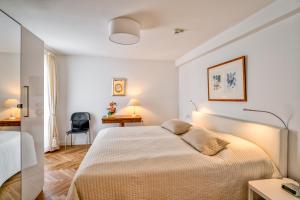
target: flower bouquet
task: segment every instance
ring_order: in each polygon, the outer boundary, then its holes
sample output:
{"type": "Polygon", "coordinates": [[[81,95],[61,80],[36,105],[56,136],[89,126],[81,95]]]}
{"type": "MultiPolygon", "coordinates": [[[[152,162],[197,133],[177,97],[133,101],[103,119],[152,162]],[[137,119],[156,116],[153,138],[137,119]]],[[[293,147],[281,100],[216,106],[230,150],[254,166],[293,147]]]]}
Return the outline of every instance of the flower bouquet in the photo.
{"type": "Polygon", "coordinates": [[[112,101],[112,102],[109,103],[109,107],[107,108],[108,112],[107,115],[110,116],[116,113],[117,109],[117,103],[112,101]]]}

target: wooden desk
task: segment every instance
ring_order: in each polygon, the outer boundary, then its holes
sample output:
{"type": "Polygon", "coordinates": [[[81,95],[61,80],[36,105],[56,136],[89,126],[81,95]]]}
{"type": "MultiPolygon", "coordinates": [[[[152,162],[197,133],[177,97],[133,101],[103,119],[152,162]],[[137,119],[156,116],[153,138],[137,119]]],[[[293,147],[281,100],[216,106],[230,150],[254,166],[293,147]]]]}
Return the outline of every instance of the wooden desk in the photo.
{"type": "Polygon", "coordinates": [[[0,126],[21,126],[21,122],[20,119],[11,120],[7,119],[5,120],[0,120],[0,126]]]}
{"type": "Polygon", "coordinates": [[[134,116],[128,115],[113,115],[111,116],[105,116],[102,118],[102,122],[103,124],[108,123],[119,123],[120,127],[124,127],[125,125],[125,123],[135,123],[142,122],[142,117],[138,115],[134,116]]]}

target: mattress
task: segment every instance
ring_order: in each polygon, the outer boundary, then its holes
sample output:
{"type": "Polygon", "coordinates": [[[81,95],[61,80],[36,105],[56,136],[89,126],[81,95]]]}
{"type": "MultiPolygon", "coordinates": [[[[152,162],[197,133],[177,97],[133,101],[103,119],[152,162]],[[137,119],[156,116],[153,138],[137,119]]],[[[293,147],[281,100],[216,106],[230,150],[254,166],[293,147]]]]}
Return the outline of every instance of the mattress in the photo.
{"type": "Polygon", "coordinates": [[[236,200],[247,199],[247,182],[254,179],[271,178],[275,170],[272,162],[268,156],[257,146],[245,140],[231,135],[223,134],[220,137],[230,142],[226,149],[214,156],[207,156],[202,154],[183,141],[181,138],[158,126],[146,126],[143,127],[109,128],[100,131],[91,147],[82,162],[74,178],[68,193],[67,199],[72,200],[80,199],[85,200],[97,199],[98,200],[120,200],[124,199],[129,200],[167,199],[178,200],[236,200]]]}
{"type": "Polygon", "coordinates": [[[21,138],[20,136],[20,132],[14,131],[0,131],[0,187],[7,180],[11,177],[17,173],[23,169],[30,167],[37,164],[36,155],[33,137],[28,133],[22,131],[22,145],[23,153],[26,154],[26,159],[24,159],[21,167],[21,146],[20,142],[21,138]]]}

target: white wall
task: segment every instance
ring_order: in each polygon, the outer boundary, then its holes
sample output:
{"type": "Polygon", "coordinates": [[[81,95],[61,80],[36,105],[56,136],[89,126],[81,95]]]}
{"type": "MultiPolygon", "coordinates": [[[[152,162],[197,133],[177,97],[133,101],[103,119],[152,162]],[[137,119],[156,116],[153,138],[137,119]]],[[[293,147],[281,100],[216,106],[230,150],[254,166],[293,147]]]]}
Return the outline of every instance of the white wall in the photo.
{"type": "Polygon", "coordinates": [[[299,8],[297,13],[293,12],[283,18],[279,18],[270,25],[261,28],[239,38],[231,40],[226,44],[227,41],[223,41],[224,45],[219,46],[215,49],[208,49],[205,53],[204,48],[198,47],[203,52],[191,60],[186,62],[179,68],[179,112],[180,118],[185,119],[189,118],[193,107],[187,102],[191,99],[197,103],[202,111],[214,113],[278,126],[282,126],[279,120],[269,115],[258,113],[247,113],[242,111],[242,108],[254,108],[272,111],[276,113],[286,120],[290,118],[289,125],[290,130],[289,147],[289,176],[300,181],[300,87],[300,19],[299,8]],[[211,66],[242,55],[247,55],[247,79],[248,101],[243,103],[233,102],[208,102],[207,91],[207,67],[211,66]]]}
{"type": "Polygon", "coordinates": [[[9,117],[10,115],[10,111],[9,109],[4,107],[3,104],[6,99],[11,98],[19,99],[20,93],[20,54],[14,53],[0,53],[0,106],[0,119],[5,119],[9,117]]]}
{"type": "MultiPolygon", "coordinates": [[[[131,113],[129,109],[123,109],[127,104],[130,98],[134,97],[140,100],[142,107],[137,109],[137,114],[142,115],[145,125],[156,125],[168,119],[178,117],[178,71],[173,62],[118,59],[98,57],[76,56],[57,56],[59,88],[57,116],[61,143],[64,143],[65,132],[70,128],[70,117],[73,112],[85,111],[92,113],[92,133],[94,137],[101,128],[118,125],[102,125],[101,120],[102,116],[108,113],[106,109],[110,101],[114,101],[118,103],[118,109],[119,113],[131,113]],[[124,77],[128,79],[127,96],[123,97],[112,97],[112,77],[124,77]]],[[[74,139],[76,143],[85,143],[85,136],[81,135],[74,139]]]]}

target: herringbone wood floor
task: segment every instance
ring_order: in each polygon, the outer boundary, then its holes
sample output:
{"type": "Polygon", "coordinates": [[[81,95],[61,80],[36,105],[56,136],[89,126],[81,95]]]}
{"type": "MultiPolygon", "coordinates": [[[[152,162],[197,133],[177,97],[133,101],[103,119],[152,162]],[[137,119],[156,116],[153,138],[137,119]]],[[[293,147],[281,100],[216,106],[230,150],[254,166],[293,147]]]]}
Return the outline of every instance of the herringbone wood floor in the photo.
{"type": "Polygon", "coordinates": [[[43,192],[39,196],[36,200],[63,200],[65,199],[73,177],[87,151],[87,147],[84,145],[68,147],[67,150],[64,150],[64,147],[57,151],[50,153],[45,154],[45,180],[43,192]]]}
{"type": "Polygon", "coordinates": [[[21,199],[21,174],[20,172],[13,176],[4,183],[0,188],[0,200],[17,200],[21,199]]]}

